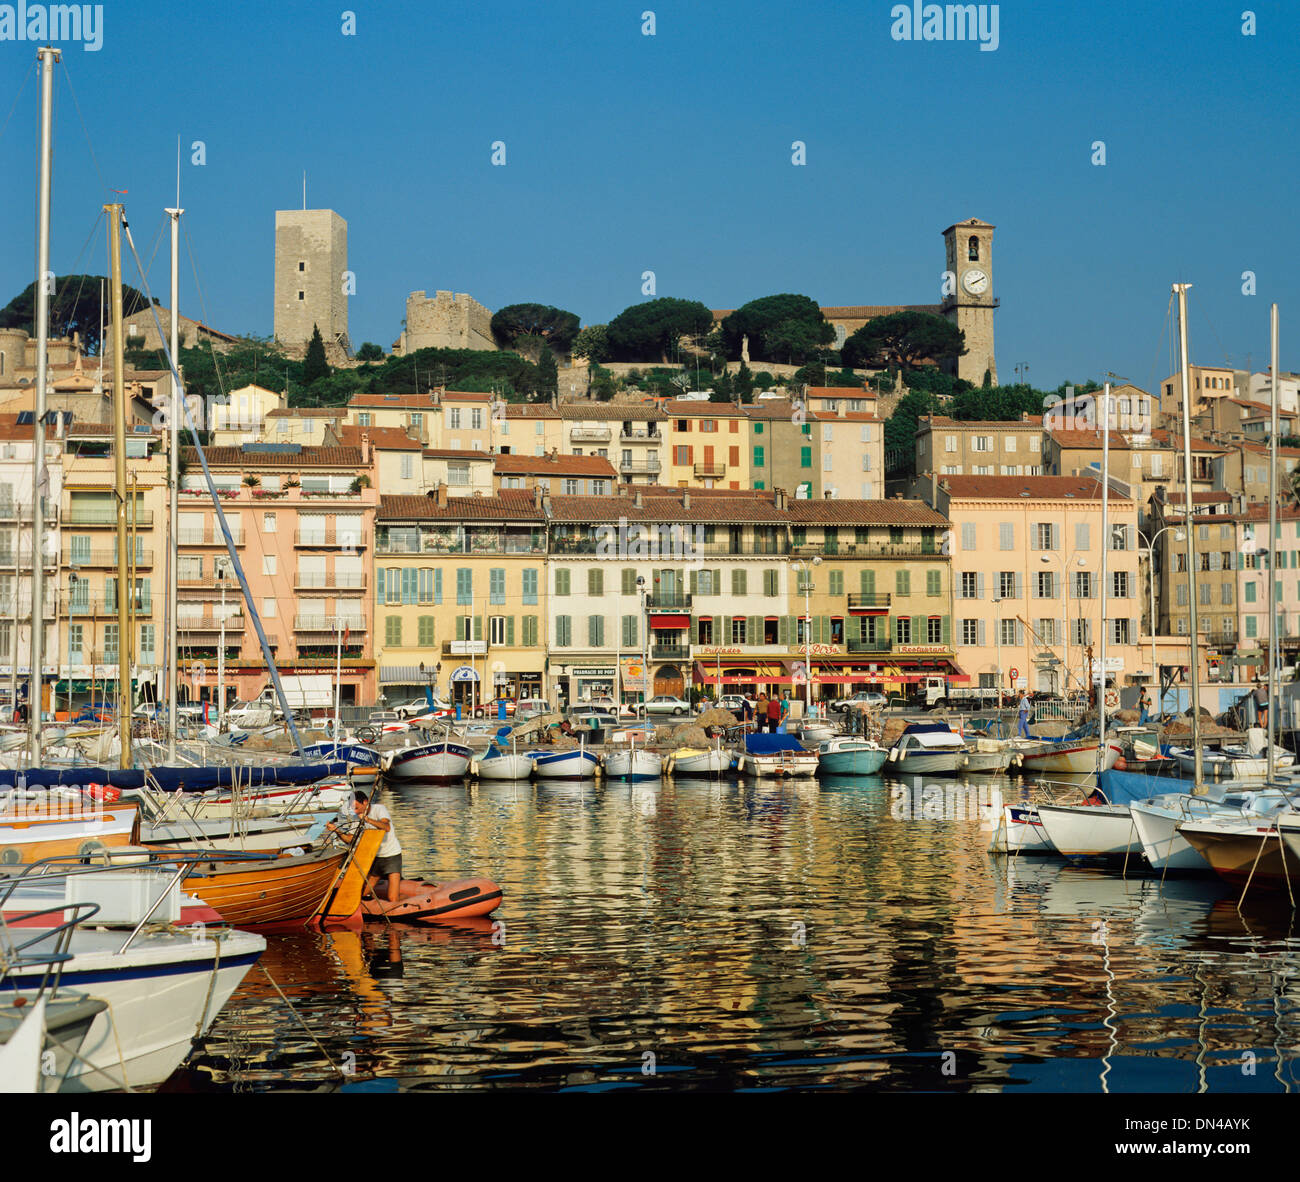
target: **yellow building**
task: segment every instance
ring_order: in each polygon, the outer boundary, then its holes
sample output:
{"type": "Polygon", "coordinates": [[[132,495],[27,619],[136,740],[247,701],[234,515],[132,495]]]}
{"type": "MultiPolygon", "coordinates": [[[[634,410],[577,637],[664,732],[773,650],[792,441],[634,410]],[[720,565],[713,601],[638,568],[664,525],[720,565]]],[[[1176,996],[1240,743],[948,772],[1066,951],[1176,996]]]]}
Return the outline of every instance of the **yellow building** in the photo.
{"type": "Polygon", "coordinates": [[[541,491],[505,491],[493,497],[448,497],[444,486],[432,496],[384,496],[379,507],[375,556],[375,636],[380,689],[389,702],[421,694],[426,688],[470,706],[500,696],[540,696],[546,667],[546,530],[541,491]]]}

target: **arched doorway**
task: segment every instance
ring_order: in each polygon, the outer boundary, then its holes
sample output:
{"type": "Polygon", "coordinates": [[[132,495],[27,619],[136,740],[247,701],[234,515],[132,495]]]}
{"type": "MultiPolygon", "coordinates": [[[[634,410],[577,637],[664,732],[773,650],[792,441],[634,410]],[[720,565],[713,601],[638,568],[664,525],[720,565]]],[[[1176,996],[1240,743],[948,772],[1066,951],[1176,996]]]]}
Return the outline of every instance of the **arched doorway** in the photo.
{"type": "Polygon", "coordinates": [[[665,665],[656,670],[654,678],[653,695],[672,695],[678,697],[684,697],[685,684],[683,676],[679,667],[675,665],[665,665]]]}

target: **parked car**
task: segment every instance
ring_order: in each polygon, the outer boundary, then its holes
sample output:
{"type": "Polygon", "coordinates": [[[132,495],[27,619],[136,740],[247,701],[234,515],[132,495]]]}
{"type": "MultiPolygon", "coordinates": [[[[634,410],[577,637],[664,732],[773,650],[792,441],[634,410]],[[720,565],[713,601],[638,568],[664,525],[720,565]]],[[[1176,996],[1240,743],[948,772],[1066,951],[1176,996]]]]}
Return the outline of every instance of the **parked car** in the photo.
{"type": "Polygon", "coordinates": [[[551,705],[542,698],[519,698],[516,704],[515,717],[516,721],[522,721],[529,718],[553,712],[551,705]]]}
{"type": "Polygon", "coordinates": [[[692,707],[690,702],[672,695],[657,695],[649,699],[644,708],[647,714],[658,714],[680,716],[691,713],[692,707]]]}
{"type": "Polygon", "coordinates": [[[501,706],[504,705],[505,709],[505,715],[508,717],[514,717],[517,709],[517,704],[515,699],[507,697],[499,697],[494,699],[488,704],[489,712],[492,717],[497,717],[501,706]]]}
{"type": "Polygon", "coordinates": [[[883,708],[888,704],[885,694],[875,691],[859,691],[846,698],[833,700],[828,703],[828,710],[841,712],[854,708],[883,708]]]}
{"type": "Polygon", "coordinates": [[[411,718],[441,711],[448,711],[453,709],[451,703],[435,697],[432,707],[427,697],[423,696],[394,704],[390,709],[401,718],[411,718]]]}
{"type": "Polygon", "coordinates": [[[718,700],[718,707],[730,711],[738,717],[742,716],[746,703],[753,707],[755,703],[745,695],[737,694],[724,694],[718,700]]]}

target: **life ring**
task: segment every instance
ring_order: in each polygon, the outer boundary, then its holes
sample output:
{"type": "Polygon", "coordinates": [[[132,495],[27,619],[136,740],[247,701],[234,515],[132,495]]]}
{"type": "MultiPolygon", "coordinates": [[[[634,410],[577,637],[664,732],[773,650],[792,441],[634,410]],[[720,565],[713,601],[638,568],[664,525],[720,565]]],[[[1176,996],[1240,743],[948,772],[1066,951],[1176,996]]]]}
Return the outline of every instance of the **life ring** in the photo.
{"type": "Polygon", "coordinates": [[[1107,710],[1114,710],[1118,708],[1119,704],[1119,697],[1118,692],[1114,689],[1106,689],[1105,702],[1107,710]]]}

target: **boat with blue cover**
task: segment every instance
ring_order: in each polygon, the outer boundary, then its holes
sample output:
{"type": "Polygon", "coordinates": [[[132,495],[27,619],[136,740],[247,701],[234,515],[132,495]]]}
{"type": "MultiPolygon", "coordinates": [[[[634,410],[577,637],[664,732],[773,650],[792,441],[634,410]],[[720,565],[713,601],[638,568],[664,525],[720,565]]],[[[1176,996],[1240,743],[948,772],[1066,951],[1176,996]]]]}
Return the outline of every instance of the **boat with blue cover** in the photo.
{"type": "Polygon", "coordinates": [[[909,724],[888,754],[887,759],[893,771],[902,774],[922,774],[957,775],[966,757],[965,742],[945,724],[934,722],[918,722],[909,724]]]}
{"type": "Polygon", "coordinates": [[[819,763],[819,752],[808,750],[791,735],[778,733],[756,733],[745,736],[745,751],[739,756],[739,769],[742,774],[758,779],[807,777],[816,776],[819,763]]]}

